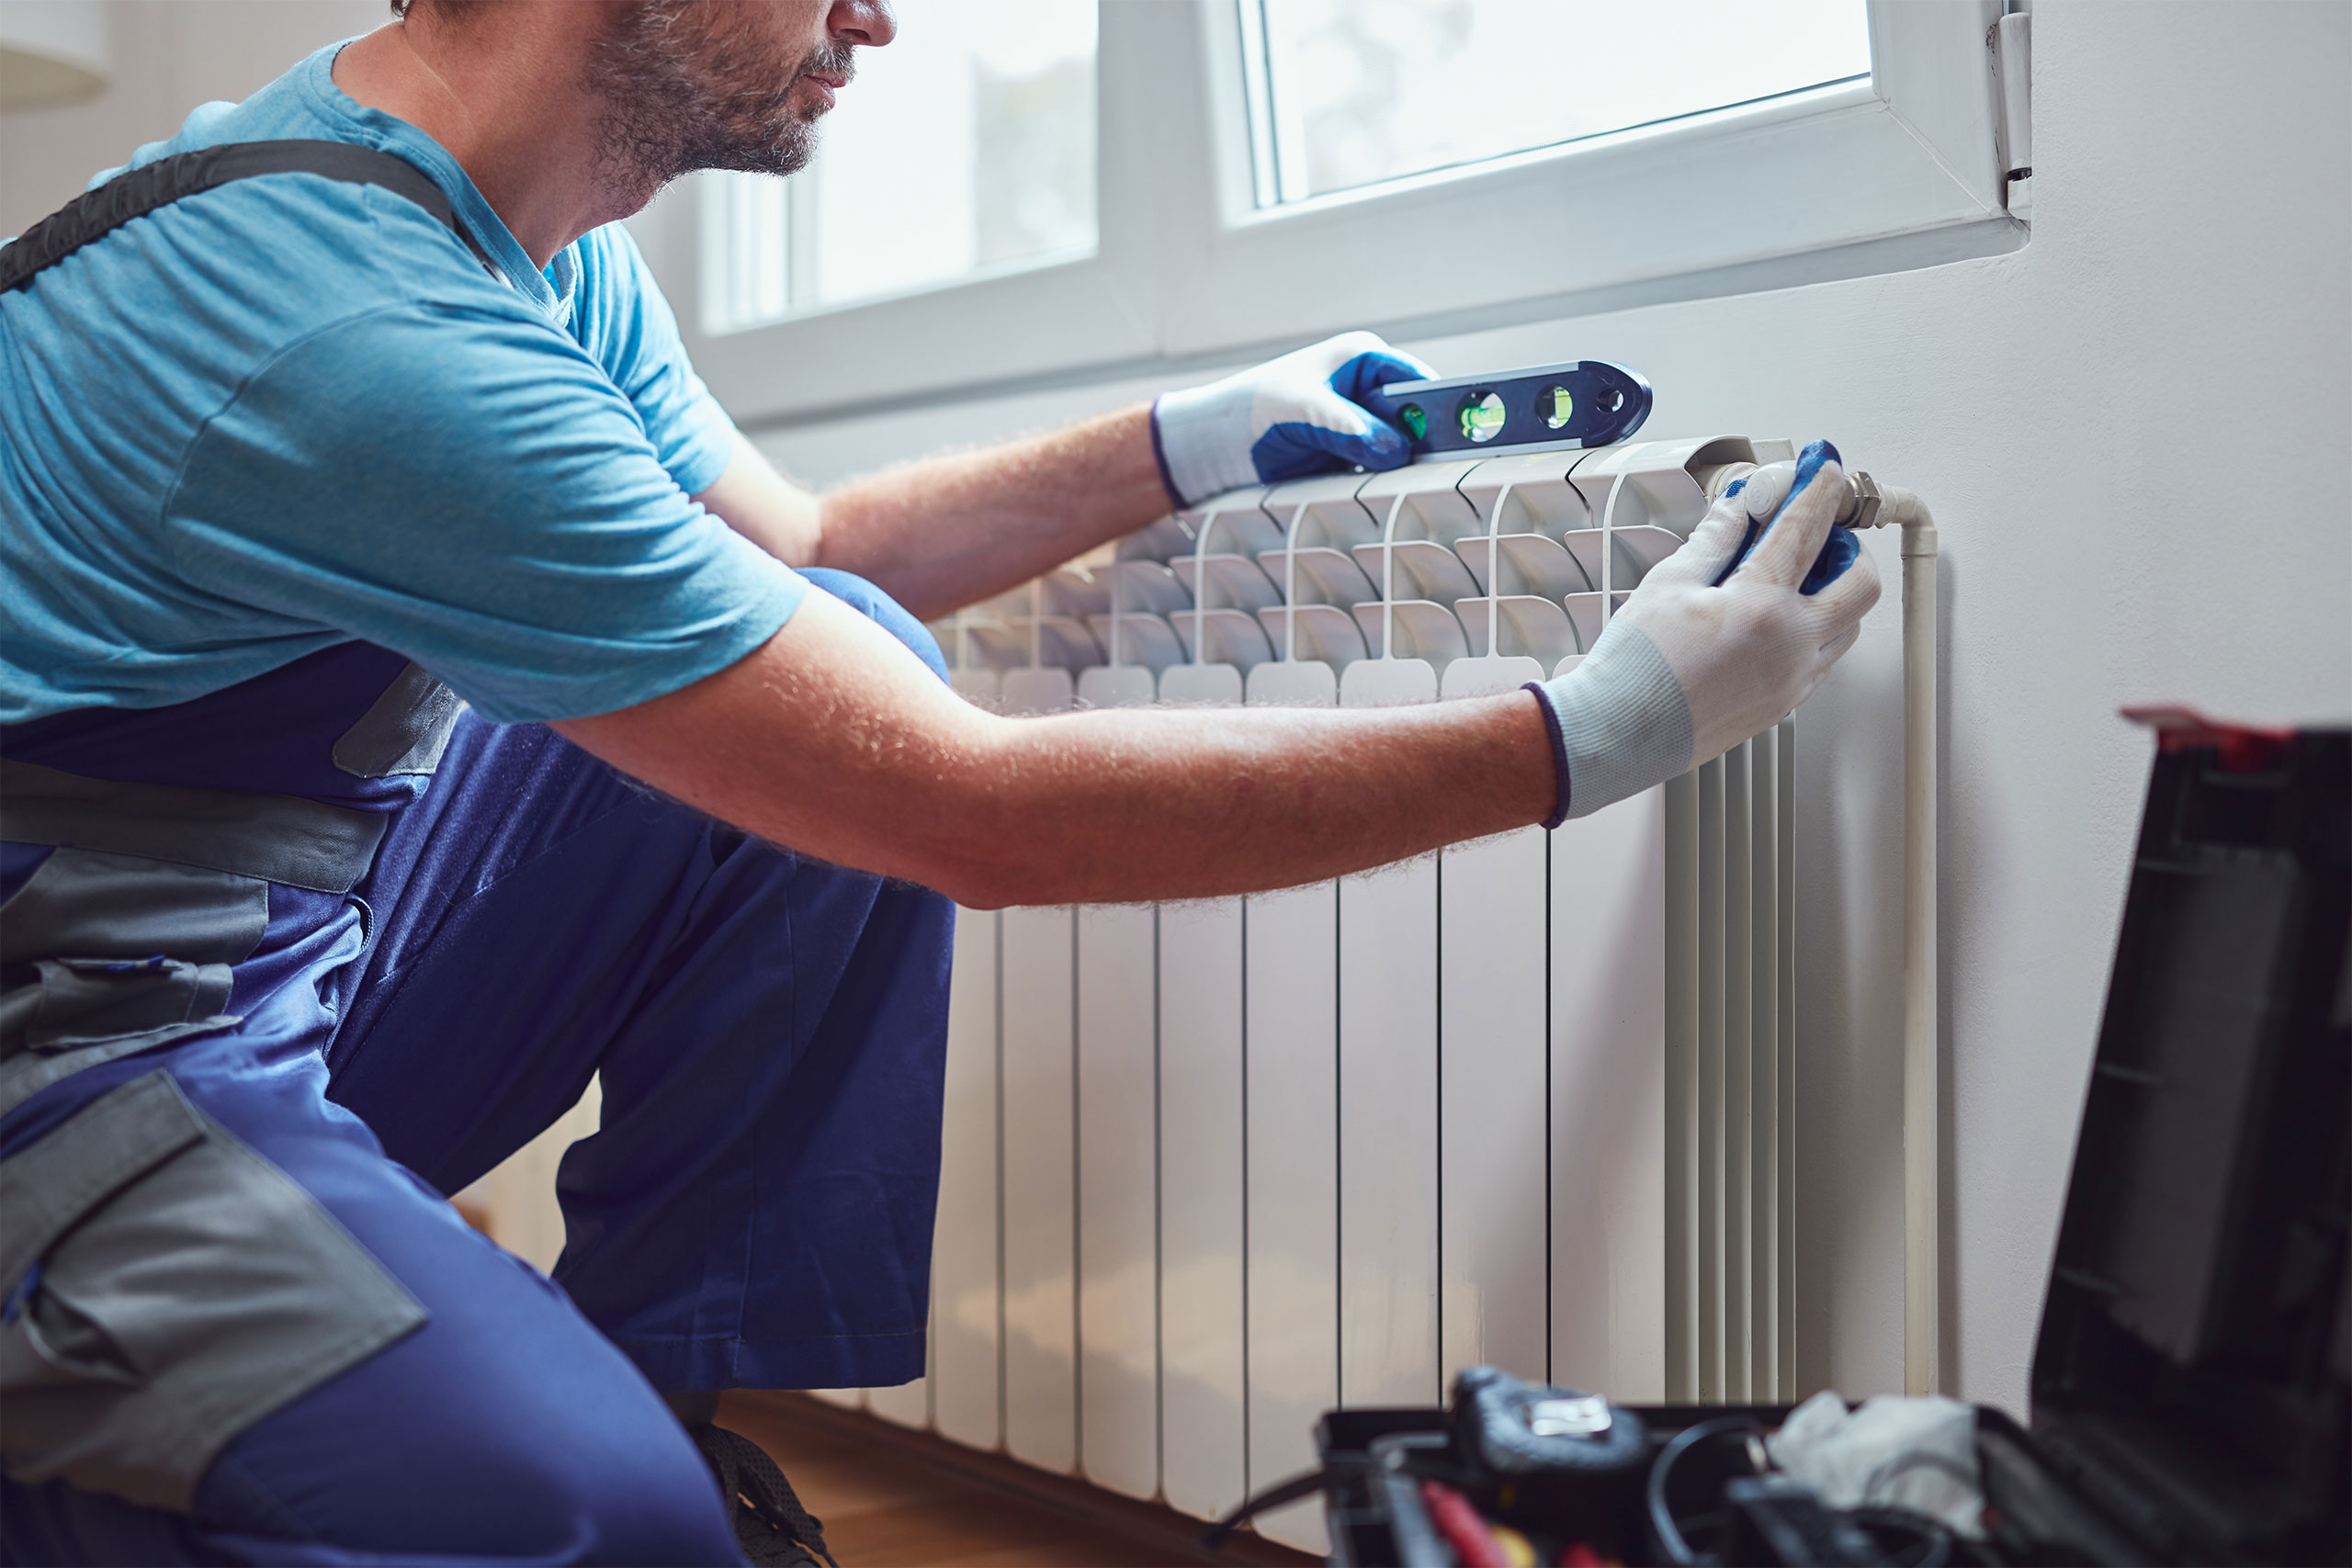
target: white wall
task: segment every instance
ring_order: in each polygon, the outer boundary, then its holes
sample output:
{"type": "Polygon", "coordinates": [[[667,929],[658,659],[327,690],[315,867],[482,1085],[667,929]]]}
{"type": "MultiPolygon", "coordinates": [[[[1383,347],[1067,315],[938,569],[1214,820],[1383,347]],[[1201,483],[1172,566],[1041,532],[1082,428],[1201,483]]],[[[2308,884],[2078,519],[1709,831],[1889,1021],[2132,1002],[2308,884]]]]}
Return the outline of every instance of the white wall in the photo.
{"type": "Polygon", "coordinates": [[[92,174],[125,163],[138,145],[173,135],[192,107],[210,99],[242,100],[315,48],[372,28],[390,18],[385,0],[80,0],[110,12],[115,73],[107,91],[85,105],[15,114],[0,120],[0,236],[17,234],[79,193],[92,174]]]}
{"type": "MultiPolygon", "coordinates": [[[[1835,438],[1852,462],[1928,496],[1942,525],[1949,650],[1944,919],[1949,1058],[1948,1364],[1965,1395],[2020,1409],[2151,748],[2115,715],[2122,703],[2185,699],[2228,716],[2302,720],[2352,717],[2352,513],[2340,495],[2352,389],[2352,5],[2241,3],[2219,7],[2043,1],[2035,6],[2035,226],[2023,251],[1925,270],[1410,343],[1446,373],[1595,355],[1639,367],[1658,389],[1648,435],[1727,431],[1835,438]]],[[[1898,611],[1893,540],[1871,540],[1889,591],[1861,643],[1802,716],[1799,1260],[1800,1379],[1858,1394],[1901,1387],[1898,611]]],[[[770,433],[762,444],[794,472],[825,481],[932,447],[1027,430],[1159,389],[1140,380],[770,433]]],[[[1724,220],[1773,192],[1726,201],[1724,220]]]]}
{"type": "MultiPolygon", "coordinates": [[[[1945,909],[1951,1168],[1948,1354],[1962,1393],[2019,1408],[2123,887],[2149,747],[2113,716],[2123,702],[2184,698],[2232,716],[2341,720],[2352,714],[2352,523],[2337,492],[2352,405],[2352,7],[2335,1],[2197,6],[2043,0],[2035,6],[2035,232],[2022,252],[1911,273],[1521,326],[1409,344],[1448,371],[1600,355],[1639,366],[1658,388],[1651,435],[1730,431],[1833,436],[1855,463],[1929,496],[1942,524],[1949,643],[1945,909]]],[[[1802,1380],[1860,1393],[1900,1386],[1897,649],[1892,592],[1861,643],[1804,715],[1800,1294],[1802,1380]]],[[[118,87],[96,104],[0,121],[0,233],[21,229],[207,96],[238,96],[316,44],[376,24],[377,0],[118,0],[118,87]]],[[[1159,389],[1132,381],[770,434],[763,444],[797,473],[827,480],[928,448],[1031,428],[1159,389]]],[[[1892,586],[1892,540],[1871,542],[1892,586]]]]}

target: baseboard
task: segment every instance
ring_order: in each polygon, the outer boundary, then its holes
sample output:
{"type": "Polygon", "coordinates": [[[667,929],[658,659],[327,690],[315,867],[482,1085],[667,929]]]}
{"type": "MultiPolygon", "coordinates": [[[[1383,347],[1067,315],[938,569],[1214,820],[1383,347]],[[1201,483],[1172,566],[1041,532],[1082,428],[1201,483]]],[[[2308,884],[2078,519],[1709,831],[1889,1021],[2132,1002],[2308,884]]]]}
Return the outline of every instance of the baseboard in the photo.
{"type": "Polygon", "coordinates": [[[1243,1530],[1214,1552],[1199,1545],[1202,1522],[1161,1505],[1138,1501],[1076,1479],[1042,1471],[999,1453],[985,1452],[856,1410],[835,1406],[797,1393],[738,1391],[725,1394],[725,1404],[749,1406],[765,1420],[796,1427],[836,1443],[863,1445],[896,1458],[1072,1517],[1091,1528],[1134,1540],[1165,1562],[1208,1564],[1291,1565],[1317,1563],[1321,1560],[1243,1530]]]}

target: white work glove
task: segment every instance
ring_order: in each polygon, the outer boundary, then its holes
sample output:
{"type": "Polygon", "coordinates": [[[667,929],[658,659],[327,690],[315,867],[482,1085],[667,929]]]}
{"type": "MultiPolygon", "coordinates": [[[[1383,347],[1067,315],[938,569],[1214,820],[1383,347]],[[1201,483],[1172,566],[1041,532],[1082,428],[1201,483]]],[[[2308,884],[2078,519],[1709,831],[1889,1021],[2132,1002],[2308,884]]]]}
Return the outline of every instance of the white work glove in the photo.
{"type": "Polygon", "coordinates": [[[1880,595],[1878,573],[1845,529],[1831,538],[1832,518],[1846,492],[1838,452],[1817,440],[1792,464],[1770,464],[1729,489],[1680,548],[1651,570],[1582,661],[1563,676],[1529,685],[1545,706],[1559,769],[1559,804],[1548,824],[1589,814],[1687,771],[1772,725],[1804,701],[1858,636],[1860,621],[1880,595]],[[1763,534],[1742,559],[1742,548],[1759,522],[1763,534]]]}
{"type": "Polygon", "coordinates": [[[1379,471],[1401,467],[1411,454],[1406,435],[1354,401],[1384,383],[1430,378],[1435,373],[1417,359],[1393,350],[1374,333],[1356,332],[1336,336],[1205,386],[1161,395],[1152,406],[1152,431],[1164,484],[1180,506],[1236,489],[1353,466],[1379,471]]]}

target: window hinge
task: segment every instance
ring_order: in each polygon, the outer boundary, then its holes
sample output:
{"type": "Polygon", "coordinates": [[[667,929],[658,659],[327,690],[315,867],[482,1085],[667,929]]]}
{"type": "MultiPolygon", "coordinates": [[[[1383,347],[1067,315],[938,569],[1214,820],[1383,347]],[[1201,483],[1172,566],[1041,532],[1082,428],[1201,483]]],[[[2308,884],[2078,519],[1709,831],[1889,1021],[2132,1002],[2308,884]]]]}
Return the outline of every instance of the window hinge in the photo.
{"type": "Polygon", "coordinates": [[[1996,155],[2004,178],[2005,203],[2014,210],[2030,199],[2028,183],[2032,175],[2030,13],[2018,9],[1999,17],[1986,37],[1995,89],[1996,155]]]}

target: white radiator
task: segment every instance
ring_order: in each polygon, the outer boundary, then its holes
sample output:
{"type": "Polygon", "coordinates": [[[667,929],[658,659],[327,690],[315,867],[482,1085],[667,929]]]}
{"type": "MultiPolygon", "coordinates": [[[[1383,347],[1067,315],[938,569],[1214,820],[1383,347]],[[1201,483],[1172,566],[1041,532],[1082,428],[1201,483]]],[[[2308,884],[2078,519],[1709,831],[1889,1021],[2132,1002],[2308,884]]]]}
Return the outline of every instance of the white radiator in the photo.
{"type": "MultiPolygon", "coordinates": [[[[1383,871],[1278,894],[1163,906],[965,911],[958,924],[929,1376],[912,1386],[840,1394],[885,1416],[1205,1517],[1313,1461],[1311,1426],[1328,1406],[1437,1403],[1455,1369],[1479,1361],[1634,1401],[1778,1399],[1791,1394],[1793,726],[1786,722],[1714,763],[1550,834],[1533,828],[1383,871]]],[[[1320,478],[1221,497],[1125,540],[1114,559],[1065,570],[935,627],[969,698],[1012,713],[1165,701],[1366,705],[1505,691],[1570,661],[1744,464],[1790,457],[1788,444],[1732,437],[1419,465],[1392,474],[1320,478]]],[[[1267,1534],[1319,1551],[1320,1517],[1304,1506],[1268,1518],[1267,1534]]]]}

